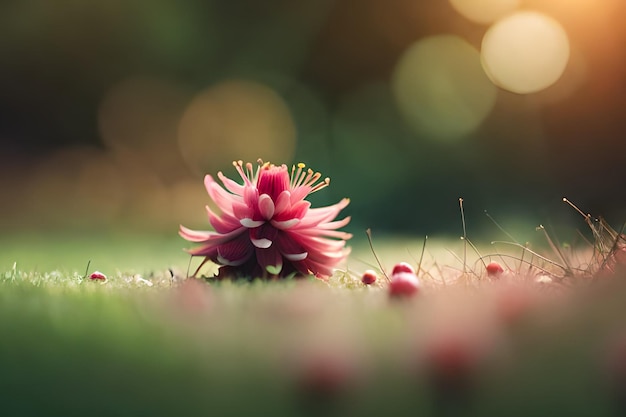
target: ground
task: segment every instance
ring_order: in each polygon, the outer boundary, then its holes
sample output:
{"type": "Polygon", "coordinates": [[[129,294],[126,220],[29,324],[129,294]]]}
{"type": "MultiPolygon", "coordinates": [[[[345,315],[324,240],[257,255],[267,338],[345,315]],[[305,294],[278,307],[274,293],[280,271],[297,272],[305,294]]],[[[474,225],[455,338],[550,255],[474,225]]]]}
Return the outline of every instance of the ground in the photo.
{"type": "MultiPolygon", "coordinates": [[[[180,250],[185,243],[168,237],[76,236],[70,238],[30,240],[14,240],[4,247],[0,277],[0,406],[10,415],[304,415],[558,415],[616,415],[624,411],[626,390],[626,327],[623,322],[626,275],[619,272],[603,279],[583,278],[536,282],[543,271],[518,267],[519,258],[493,258],[516,272],[498,279],[488,278],[472,249],[463,266],[463,244],[456,241],[432,243],[422,258],[420,240],[374,240],[377,252],[387,270],[400,259],[417,266],[423,288],[413,297],[390,298],[385,277],[380,274],[375,285],[365,286],[360,281],[360,272],[377,264],[366,243],[357,244],[347,266],[325,282],[312,278],[279,282],[222,282],[184,277],[188,259],[180,250]],[[90,280],[84,273],[90,260],[90,273],[97,269],[107,275],[107,281],[90,280]]],[[[492,248],[479,248],[483,256],[492,248]]]]}

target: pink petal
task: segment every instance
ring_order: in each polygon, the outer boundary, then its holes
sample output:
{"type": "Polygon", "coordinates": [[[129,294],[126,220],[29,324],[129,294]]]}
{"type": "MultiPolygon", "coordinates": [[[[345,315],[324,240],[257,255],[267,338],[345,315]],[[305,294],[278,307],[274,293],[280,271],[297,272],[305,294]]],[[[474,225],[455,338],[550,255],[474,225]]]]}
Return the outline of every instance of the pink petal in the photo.
{"type": "Polygon", "coordinates": [[[278,216],[282,213],[291,209],[290,197],[291,193],[287,190],[286,190],[282,192],[281,192],[277,198],[275,204],[275,214],[278,216]]]}
{"type": "Polygon", "coordinates": [[[329,229],[337,229],[342,227],[346,225],[350,222],[351,218],[350,216],[338,221],[329,222],[320,224],[317,226],[318,228],[329,229]]]}
{"type": "Polygon", "coordinates": [[[225,190],[218,184],[214,180],[209,174],[205,178],[205,186],[209,195],[222,212],[227,213],[232,215],[232,207],[233,203],[242,201],[242,197],[229,193],[225,190]]]}
{"type": "Polygon", "coordinates": [[[228,233],[224,234],[213,232],[192,230],[180,225],[179,235],[185,239],[192,242],[202,242],[206,243],[219,244],[227,241],[233,238],[242,233],[245,229],[244,227],[240,227],[228,233]]]}
{"type": "Polygon", "coordinates": [[[275,207],[274,203],[271,198],[268,194],[263,194],[259,196],[258,204],[258,208],[260,212],[262,217],[267,220],[271,220],[274,215],[275,207]]]}
{"type": "Polygon", "coordinates": [[[304,248],[311,253],[319,252],[321,253],[326,252],[339,251],[344,248],[346,243],[345,240],[333,240],[325,238],[315,236],[311,236],[303,235],[299,233],[293,232],[292,235],[294,240],[304,248]]]}
{"type": "Polygon", "coordinates": [[[291,206],[289,210],[285,210],[279,213],[275,213],[274,220],[279,221],[284,221],[294,219],[294,218],[299,219],[306,217],[310,206],[310,202],[306,201],[300,201],[291,206]]]}
{"type": "Polygon", "coordinates": [[[242,202],[234,202],[232,205],[232,212],[234,217],[238,219],[249,218],[251,219],[254,218],[255,211],[253,208],[242,202]]]}
{"type": "Polygon", "coordinates": [[[217,260],[221,265],[236,266],[240,265],[249,259],[253,252],[250,242],[246,234],[242,234],[242,235],[217,247],[217,260]]]}
{"type": "Polygon", "coordinates": [[[300,201],[294,204],[293,203],[289,213],[292,218],[297,218],[301,219],[308,215],[308,214],[310,210],[311,203],[308,201],[300,201]]]}
{"type": "Polygon", "coordinates": [[[309,186],[299,186],[291,190],[291,203],[294,204],[299,201],[302,201],[311,191],[311,187],[309,186]]]}
{"type": "Polygon", "coordinates": [[[235,229],[239,228],[241,226],[239,221],[236,218],[225,213],[219,216],[211,210],[210,206],[206,206],[206,208],[211,226],[219,233],[228,233],[235,229]]]}
{"type": "Polygon", "coordinates": [[[349,204],[349,199],[344,199],[340,201],[340,202],[330,206],[312,209],[309,209],[306,215],[302,220],[298,228],[308,228],[319,224],[328,222],[334,219],[339,213],[339,212],[349,204]]]}
{"type": "Polygon", "coordinates": [[[216,261],[217,251],[218,244],[214,242],[211,242],[193,249],[187,250],[188,253],[193,256],[204,256],[212,260],[212,261],[216,261]]]}
{"type": "Polygon", "coordinates": [[[296,225],[300,222],[300,219],[295,218],[283,221],[279,221],[273,220],[270,222],[273,226],[277,228],[277,229],[284,230],[288,229],[296,225]]]}
{"type": "Polygon", "coordinates": [[[336,265],[340,263],[346,259],[349,252],[347,248],[346,250],[331,252],[324,253],[318,252],[311,252],[307,258],[308,259],[314,262],[317,262],[325,265],[332,266],[336,265]]]}
{"type": "Polygon", "coordinates": [[[317,228],[311,228],[307,229],[298,229],[297,233],[302,236],[323,237],[330,237],[338,239],[347,240],[352,238],[352,234],[346,232],[333,230],[328,230],[317,228]]]}
{"type": "Polygon", "coordinates": [[[284,232],[290,236],[289,240],[281,238],[278,242],[278,247],[289,245],[290,249],[281,249],[283,253],[289,253],[293,254],[306,252],[307,256],[301,260],[296,259],[290,260],[293,266],[303,273],[311,272],[318,276],[330,276],[334,267],[345,260],[351,250],[345,248],[345,241],[341,240],[334,240],[316,237],[303,236],[294,231],[290,233],[284,232]],[[303,248],[298,250],[291,249],[292,248],[303,248]]]}
{"type": "Polygon", "coordinates": [[[207,240],[215,236],[218,236],[219,234],[215,232],[205,231],[198,231],[190,229],[180,225],[179,230],[179,235],[185,239],[191,242],[202,242],[207,240]]]}
{"type": "Polygon", "coordinates": [[[221,171],[217,174],[218,177],[224,185],[225,188],[232,193],[240,196],[243,195],[244,186],[229,178],[223,175],[221,171]]]}
{"type": "Polygon", "coordinates": [[[297,262],[293,262],[292,265],[299,271],[303,274],[312,274],[320,278],[325,279],[333,274],[333,268],[323,264],[313,261],[309,258],[305,259],[305,260],[297,262]]]}
{"type": "Polygon", "coordinates": [[[332,271],[340,264],[345,261],[345,257],[332,259],[333,260],[321,259],[315,259],[309,255],[304,260],[298,261],[292,261],[291,265],[302,271],[303,267],[310,271],[317,276],[322,275],[328,276],[332,275],[332,271]]]}
{"type": "Polygon", "coordinates": [[[307,252],[305,248],[295,239],[293,237],[290,233],[286,232],[281,232],[277,234],[275,239],[278,250],[289,260],[302,260],[307,257],[307,252]],[[296,259],[301,257],[302,259],[296,259]]]}
{"type": "Polygon", "coordinates": [[[274,166],[264,167],[260,169],[257,185],[260,194],[267,194],[273,199],[278,197],[283,191],[288,189],[290,180],[288,171],[286,165],[279,166],[274,166]]]}
{"type": "Polygon", "coordinates": [[[243,202],[249,207],[253,210],[255,210],[258,206],[259,193],[257,189],[252,186],[248,186],[243,189],[245,190],[244,191],[243,202]]]}

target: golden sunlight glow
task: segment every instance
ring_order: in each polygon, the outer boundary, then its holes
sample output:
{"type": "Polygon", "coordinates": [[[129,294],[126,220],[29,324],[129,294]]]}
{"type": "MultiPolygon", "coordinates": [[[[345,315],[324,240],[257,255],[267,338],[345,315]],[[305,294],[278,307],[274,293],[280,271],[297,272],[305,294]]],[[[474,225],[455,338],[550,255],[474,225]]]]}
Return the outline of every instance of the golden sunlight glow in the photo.
{"type": "Polygon", "coordinates": [[[253,81],[237,80],[230,80],[221,83],[197,95],[188,106],[181,120],[178,131],[178,141],[180,150],[189,167],[195,172],[201,174],[227,168],[231,161],[238,160],[254,161],[260,158],[269,161],[289,162],[294,157],[296,138],[296,128],[289,108],[284,100],[273,90],[267,86],[253,81]]]}
{"type": "Polygon", "coordinates": [[[416,132],[438,139],[458,139],[476,130],[493,109],[497,94],[497,89],[488,79],[481,68],[479,52],[465,40],[456,36],[446,35],[425,38],[415,43],[407,49],[397,64],[392,79],[392,88],[398,107],[408,123],[416,132]]]}
{"type": "Polygon", "coordinates": [[[510,15],[496,22],[486,33],[482,42],[482,62],[484,70],[492,81],[500,87],[515,93],[526,94],[540,91],[555,83],[562,75],[568,63],[570,51],[568,36],[560,24],[552,18],[537,12],[525,11],[510,15]]]}
{"type": "Polygon", "coordinates": [[[482,24],[486,24],[491,23],[500,18],[514,11],[520,6],[521,0],[449,0],[451,4],[461,15],[474,22],[482,24]]]}

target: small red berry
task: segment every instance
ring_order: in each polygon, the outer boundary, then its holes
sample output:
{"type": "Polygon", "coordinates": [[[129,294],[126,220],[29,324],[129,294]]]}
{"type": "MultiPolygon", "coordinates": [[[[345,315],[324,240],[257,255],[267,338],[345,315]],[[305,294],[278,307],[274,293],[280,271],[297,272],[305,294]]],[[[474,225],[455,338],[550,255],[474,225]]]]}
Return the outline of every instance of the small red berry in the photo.
{"type": "Polygon", "coordinates": [[[418,278],[414,273],[406,272],[397,272],[392,275],[389,285],[390,296],[395,297],[413,296],[419,292],[420,287],[420,283],[418,278]]]}
{"type": "Polygon", "coordinates": [[[488,277],[498,278],[504,271],[503,267],[498,263],[494,261],[486,265],[486,269],[488,277]]]}
{"type": "Polygon", "coordinates": [[[400,262],[394,266],[392,272],[392,276],[398,273],[404,272],[405,273],[415,274],[415,271],[413,267],[409,264],[405,262],[400,262]]]}
{"type": "Polygon", "coordinates": [[[366,285],[371,285],[375,283],[377,279],[377,275],[375,271],[371,270],[366,270],[363,274],[361,278],[362,283],[366,285]]]}
{"type": "Polygon", "coordinates": [[[106,281],[107,280],[107,276],[104,274],[98,271],[95,271],[88,277],[92,280],[102,281],[106,281]]]}

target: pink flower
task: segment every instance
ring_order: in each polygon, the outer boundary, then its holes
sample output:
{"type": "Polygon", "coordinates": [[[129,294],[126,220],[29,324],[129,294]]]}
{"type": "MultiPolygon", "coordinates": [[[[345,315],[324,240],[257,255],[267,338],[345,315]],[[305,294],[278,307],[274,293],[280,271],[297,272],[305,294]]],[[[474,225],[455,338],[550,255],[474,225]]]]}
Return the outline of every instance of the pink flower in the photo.
{"type": "Polygon", "coordinates": [[[327,186],[331,180],[327,178],[320,182],[321,174],[310,170],[304,170],[304,163],[293,166],[290,173],[286,165],[277,166],[260,160],[255,171],[251,163],[232,162],[243,180],[243,185],[218,173],[224,188],[215,181],[211,175],[207,175],[204,182],[209,195],[222,213],[218,215],[207,206],[209,221],[215,231],[195,231],[180,225],[180,235],[186,240],[202,244],[188,251],[192,256],[205,256],[201,265],[210,260],[221,266],[218,277],[230,276],[259,277],[285,277],[293,273],[300,275],[312,274],[320,278],[326,278],[333,273],[333,269],[347,257],[349,250],[345,245],[351,234],[336,230],[349,223],[350,217],[334,221],[339,212],[350,203],[346,198],[329,207],[311,208],[306,196],[327,186]]]}

